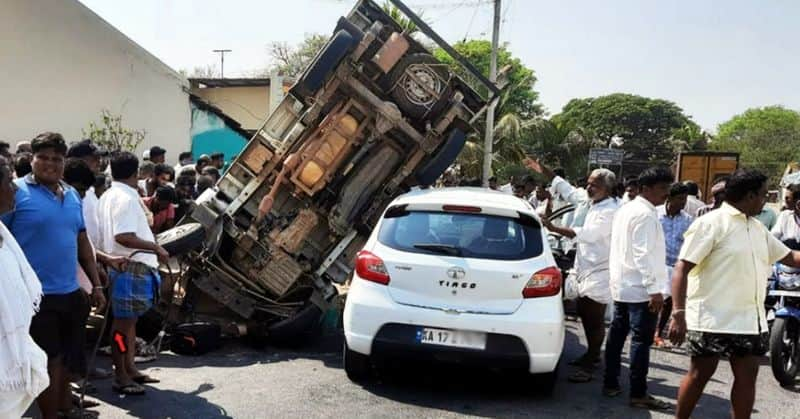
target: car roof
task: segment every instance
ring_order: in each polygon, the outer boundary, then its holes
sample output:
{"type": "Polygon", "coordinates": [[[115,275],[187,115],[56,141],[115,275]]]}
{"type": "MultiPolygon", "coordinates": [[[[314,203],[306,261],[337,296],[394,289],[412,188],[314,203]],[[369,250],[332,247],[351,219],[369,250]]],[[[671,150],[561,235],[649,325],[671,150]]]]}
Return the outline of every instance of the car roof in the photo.
{"type": "Polygon", "coordinates": [[[518,211],[530,215],[536,215],[530,203],[513,195],[484,188],[474,187],[448,187],[446,188],[435,188],[414,190],[396,198],[391,205],[421,205],[425,206],[433,204],[448,205],[476,206],[481,207],[484,213],[490,213],[501,214],[510,211],[518,211]]]}

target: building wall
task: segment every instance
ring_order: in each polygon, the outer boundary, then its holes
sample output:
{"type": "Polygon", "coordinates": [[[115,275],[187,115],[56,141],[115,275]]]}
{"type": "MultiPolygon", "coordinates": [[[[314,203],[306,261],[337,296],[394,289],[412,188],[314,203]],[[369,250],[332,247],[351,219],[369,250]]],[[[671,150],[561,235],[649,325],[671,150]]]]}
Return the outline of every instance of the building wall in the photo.
{"type": "Polygon", "coordinates": [[[178,152],[189,150],[190,144],[190,111],[187,90],[189,84],[184,78],[137,45],[76,0],[3,0],[0,15],[0,126],[0,139],[14,144],[20,140],[29,140],[42,131],[58,131],[69,141],[79,140],[90,121],[99,121],[101,110],[105,109],[123,116],[123,126],[146,131],[146,138],[139,151],[157,144],[168,150],[168,160],[176,161],[178,152]]]}
{"type": "Polygon", "coordinates": [[[236,131],[227,126],[224,120],[215,114],[211,112],[201,109],[192,104],[191,109],[192,120],[191,129],[192,144],[191,149],[194,158],[197,159],[200,155],[205,154],[209,155],[215,152],[220,152],[224,153],[225,161],[230,162],[244,147],[248,140],[236,131]]]}
{"type": "Polygon", "coordinates": [[[220,109],[226,114],[241,124],[242,128],[246,130],[255,130],[259,128],[268,115],[270,103],[270,86],[245,86],[243,87],[230,87],[196,88],[192,89],[192,93],[202,98],[207,102],[220,109]]]}

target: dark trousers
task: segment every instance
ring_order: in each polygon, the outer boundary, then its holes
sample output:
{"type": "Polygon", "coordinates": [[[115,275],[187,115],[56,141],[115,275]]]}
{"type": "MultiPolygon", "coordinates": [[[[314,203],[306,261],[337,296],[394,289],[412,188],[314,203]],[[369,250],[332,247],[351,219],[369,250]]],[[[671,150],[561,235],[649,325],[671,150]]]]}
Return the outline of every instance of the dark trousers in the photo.
{"type": "Polygon", "coordinates": [[[581,367],[588,369],[593,369],[595,363],[599,360],[602,346],[605,336],[605,324],[604,319],[605,315],[606,305],[597,302],[587,297],[582,297],[577,300],[577,312],[582,324],[587,341],[587,350],[581,359],[581,367]]]}
{"type": "Polygon", "coordinates": [[[671,297],[667,297],[664,301],[664,303],[660,312],[657,328],[656,334],[661,338],[665,338],[665,334],[668,323],[671,317],[672,307],[672,301],[671,297]]]}
{"type": "Polygon", "coordinates": [[[614,318],[609,331],[605,354],[606,369],[604,383],[605,388],[620,388],[619,379],[621,364],[621,354],[629,332],[633,333],[630,350],[630,398],[644,398],[647,393],[647,375],[649,367],[650,349],[653,342],[657,319],[657,315],[649,311],[648,302],[638,303],[629,303],[615,302],[614,318]]]}

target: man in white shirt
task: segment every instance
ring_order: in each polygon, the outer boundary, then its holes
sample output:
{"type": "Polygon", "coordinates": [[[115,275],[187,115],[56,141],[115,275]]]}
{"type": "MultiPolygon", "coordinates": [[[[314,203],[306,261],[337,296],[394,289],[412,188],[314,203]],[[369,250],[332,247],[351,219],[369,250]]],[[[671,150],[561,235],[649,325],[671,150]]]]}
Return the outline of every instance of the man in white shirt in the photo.
{"type": "Polygon", "coordinates": [[[734,377],[731,394],[732,418],[749,418],[752,412],[760,357],[768,350],[768,330],[763,305],[768,277],[775,262],[800,268],[800,253],[789,249],[768,232],[764,226],[754,218],[764,206],[767,196],[767,177],[756,171],[738,170],[727,180],[725,201],[720,208],[696,220],[685,234],[685,240],[673,276],[673,309],[670,338],[674,344],[681,344],[686,337],[691,364],[679,390],[676,418],[689,418],[705,386],[716,370],[720,358],[724,356],[729,358],[734,377]]]}
{"type": "Polygon", "coordinates": [[[792,239],[800,241],[800,207],[798,203],[800,200],[800,185],[791,185],[784,190],[784,201],[787,208],[780,213],[776,222],[771,231],[776,238],[781,241],[792,239]]]}
{"type": "Polygon", "coordinates": [[[114,181],[111,188],[101,197],[98,208],[100,224],[100,248],[108,254],[131,258],[123,272],[111,268],[109,274],[112,283],[111,301],[114,318],[112,325],[112,356],[115,367],[115,381],[111,388],[124,395],[139,395],[144,393],[144,389],[140,384],[158,381],[138,371],[134,363],[137,318],[151,308],[159,288],[158,261],[166,262],[170,255],[155,242],[137,188],[138,160],[135,155],[122,151],[112,157],[111,168],[114,181]],[[135,254],[138,250],[146,252],[135,254]]]}
{"type": "Polygon", "coordinates": [[[687,201],[684,210],[688,214],[693,217],[696,216],[698,210],[706,205],[699,197],[699,193],[700,194],[698,185],[694,181],[688,180],[684,182],[688,190],[687,201]]]}
{"type": "MultiPolygon", "coordinates": [[[[75,158],[83,160],[95,176],[100,172],[100,161],[102,154],[100,150],[92,141],[87,139],[74,144],[69,147],[67,154],[67,158],[75,158]]],[[[98,199],[92,183],[87,191],[82,201],[82,207],[87,234],[90,240],[95,246],[99,241],[97,209],[98,199]]]]}
{"type": "Polygon", "coordinates": [[[612,225],[609,272],[611,292],[614,303],[614,318],[608,334],[605,357],[606,367],[603,393],[611,398],[622,393],[619,381],[621,354],[628,335],[633,332],[630,351],[630,406],[640,408],[662,410],[670,408],[669,404],[648,395],[647,388],[650,349],[653,343],[658,314],[663,304],[662,290],[666,283],[666,250],[664,234],[655,206],[665,203],[673,177],[672,173],[666,168],[649,168],[640,174],[638,181],[639,193],[636,198],[618,210],[612,225]]]}
{"type": "MultiPolygon", "coordinates": [[[[575,240],[577,244],[574,271],[569,277],[578,282],[578,290],[577,311],[582,323],[587,341],[587,352],[570,364],[579,368],[568,377],[571,382],[581,383],[591,381],[596,365],[600,360],[601,349],[605,334],[604,316],[607,304],[611,302],[608,267],[612,222],[619,205],[617,198],[610,196],[616,186],[616,175],[608,169],[595,169],[587,180],[588,201],[576,202],[580,207],[587,207],[585,218],[580,225],[571,224],[563,227],[554,226],[547,218],[542,218],[544,226],[549,230],[575,240]]],[[[559,177],[554,177],[553,186],[564,196],[578,196],[572,192],[573,187],[559,177]]],[[[548,173],[547,168],[540,164],[544,173],[548,173]]]]}

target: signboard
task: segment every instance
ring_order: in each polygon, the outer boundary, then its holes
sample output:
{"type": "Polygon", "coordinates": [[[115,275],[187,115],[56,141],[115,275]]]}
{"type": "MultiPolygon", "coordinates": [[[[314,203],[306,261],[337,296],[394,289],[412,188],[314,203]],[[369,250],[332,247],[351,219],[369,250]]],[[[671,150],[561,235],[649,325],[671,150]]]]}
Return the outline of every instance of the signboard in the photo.
{"type": "Polygon", "coordinates": [[[596,148],[594,149],[590,149],[589,156],[589,164],[606,165],[621,165],[624,157],[624,151],[618,149],[596,148]]]}

